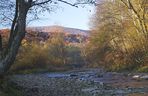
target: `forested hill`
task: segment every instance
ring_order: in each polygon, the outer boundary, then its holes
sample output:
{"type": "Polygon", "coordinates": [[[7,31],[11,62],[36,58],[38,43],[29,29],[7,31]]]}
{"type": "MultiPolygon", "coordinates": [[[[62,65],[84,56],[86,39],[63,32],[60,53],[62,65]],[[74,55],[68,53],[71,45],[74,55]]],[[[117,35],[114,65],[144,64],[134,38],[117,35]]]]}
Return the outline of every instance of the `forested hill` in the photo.
{"type": "Polygon", "coordinates": [[[41,32],[49,32],[47,33],[52,32],[63,32],[69,34],[74,34],[78,35],[78,34],[86,36],[90,35],[89,34],[89,30],[85,30],[74,28],[65,27],[61,26],[41,26],[39,27],[28,27],[27,30],[29,30],[41,32]]]}
{"type": "MultiPolygon", "coordinates": [[[[39,27],[27,27],[27,32],[25,38],[26,39],[30,41],[35,40],[41,41],[45,41],[49,38],[56,34],[57,33],[62,33],[64,36],[65,41],[71,43],[79,43],[86,42],[88,39],[89,34],[89,30],[84,30],[73,28],[64,27],[60,26],[41,26],[39,27]]],[[[3,37],[8,37],[9,30],[7,29],[3,29],[1,30],[0,31],[0,35],[1,33],[3,37]]]]}

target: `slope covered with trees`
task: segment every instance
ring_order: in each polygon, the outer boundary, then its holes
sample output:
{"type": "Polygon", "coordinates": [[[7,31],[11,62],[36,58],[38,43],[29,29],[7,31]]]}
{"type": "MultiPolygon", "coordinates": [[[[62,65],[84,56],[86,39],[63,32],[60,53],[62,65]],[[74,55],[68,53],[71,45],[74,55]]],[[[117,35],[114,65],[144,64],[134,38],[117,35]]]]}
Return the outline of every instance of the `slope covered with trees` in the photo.
{"type": "MultiPolygon", "coordinates": [[[[23,72],[29,70],[36,71],[43,70],[54,71],[59,70],[57,71],[68,70],[78,67],[82,67],[84,64],[85,63],[83,57],[82,59],[80,47],[87,42],[88,38],[89,31],[71,28],[68,28],[60,26],[47,26],[45,27],[31,27],[27,28],[27,31],[25,37],[22,42],[14,65],[12,66],[11,71],[23,72]]],[[[3,40],[3,48],[5,48],[6,47],[8,43],[8,39],[10,31],[11,30],[5,29],[1,30],[0,30],[3,40]]]]}

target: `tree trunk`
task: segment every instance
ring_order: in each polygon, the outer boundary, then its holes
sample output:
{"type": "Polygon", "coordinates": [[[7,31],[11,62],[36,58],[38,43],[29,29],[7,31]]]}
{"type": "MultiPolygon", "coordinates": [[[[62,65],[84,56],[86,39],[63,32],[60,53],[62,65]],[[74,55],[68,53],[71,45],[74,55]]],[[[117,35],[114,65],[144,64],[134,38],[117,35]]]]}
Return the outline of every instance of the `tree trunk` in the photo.
{"type": "Polygon", "coordinates": [[[1,53],[3,48],[2,47],[2,37],[0,33],[0,55],[1,53]]]}
{"type": "Polygon", "coordinates": [[[3,53],[2,58],[0,58],[0,76],[4,75],[10,68],[14,61],[18,52],[19,48],[19,47],[21,44],[21,42],[25,35],[26,23],[26,16],[29,9],[27,5],[26,7],[26,3],[25,0],[16,0],[18,4],[17,6],[17,4],[15,5],[19,8],[15,10],[18,10],[17,20],[15,20],[13,24],[15,25],[12,30],[14,31],[10,31],[14,33],[15,33],[15,37],[14,35],[12,40],[12,37],[11,40],[9,40],[7,48],[5,49],[3,53]]]}

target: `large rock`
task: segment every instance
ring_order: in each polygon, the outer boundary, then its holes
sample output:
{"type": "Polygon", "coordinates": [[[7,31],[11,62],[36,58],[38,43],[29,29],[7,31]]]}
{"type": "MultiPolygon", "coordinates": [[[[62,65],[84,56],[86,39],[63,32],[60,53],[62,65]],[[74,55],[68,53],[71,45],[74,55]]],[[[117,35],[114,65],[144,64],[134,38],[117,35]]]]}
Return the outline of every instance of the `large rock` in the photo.
{"type": "Polygon", "coordinates": [[[145,76],[141,76],[140,79],[147,80],[148,80],[148,75],[143,75],[145,76]]]}
{"type": "Polygon", "coordinates": [[[148,80],[148,75],[134,75],[132,78],[136,80],[148,80]]]}

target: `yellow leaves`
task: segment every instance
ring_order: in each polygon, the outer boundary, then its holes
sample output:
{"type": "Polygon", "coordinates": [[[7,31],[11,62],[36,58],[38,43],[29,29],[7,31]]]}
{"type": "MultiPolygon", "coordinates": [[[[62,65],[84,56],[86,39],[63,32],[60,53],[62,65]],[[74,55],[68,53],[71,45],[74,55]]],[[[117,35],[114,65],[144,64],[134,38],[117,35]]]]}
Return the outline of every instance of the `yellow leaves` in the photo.
{"type": "Polygon", "coordinates": [[[27,46],[28,44],[27,40],[25,39],[23,40],[22,41],[22,46],[27,46]]]}
{"type": "Polygon", "coordinates": [[[110,63],[112,67],[116,69],[125,68],[129,69],[133,67],[134,68],[138,67],[141,64],[146,61],[140,57],[144,56],[145,56],[146,52],[148,52],[148,43],[146,43],[148,38],[145,37],[148,35],[147,28],[148,23],[146,22],[147,18],[146,13],[144,7],[145,3],[141,3],[147,0],[113,0],[115,1],[107,0],[101,1],[104,2],[99,4],[101,5],[96,7],[96,13],[94,17],[93,24],[94,24],[92,29],[95,30],[91,35],[90,42],[89,41],[90,49],[92,50],[88,50],[89,55],[94,56],[90,58],[95,61],[91,62],[97,61],[98,64],[103,64],[99,62],[104,62],[104,66],[108,66],[110,63]],[[136,60],[140,58],[141,60],[141,61],[136,62],[138,61],[136,60]],[[134,64],[138,64],[136,65],[134,67],[134,64]]]}

